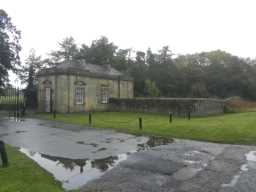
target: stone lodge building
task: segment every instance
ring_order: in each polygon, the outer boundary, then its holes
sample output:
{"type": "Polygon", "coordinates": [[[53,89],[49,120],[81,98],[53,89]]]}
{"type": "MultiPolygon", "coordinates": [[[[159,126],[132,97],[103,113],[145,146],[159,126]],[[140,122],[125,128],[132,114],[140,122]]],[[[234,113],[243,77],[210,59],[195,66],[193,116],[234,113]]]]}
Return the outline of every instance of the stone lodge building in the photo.
{"type": "Polygon", "coordinates": [[[65,63],[59,64],[55,67],[41,70],[38,74],[38,110],[41,112],[50,112],[54,110],[61,113],[74,112],[80,112],[94,110],[106,110],[108,106],[108,101],[110,97],[117,98],[133,98],[133,79],[127,76],[107,65],[99,66],[101,65],[94,65],[83,62],[74,63],[66,62],[65,63]]]}

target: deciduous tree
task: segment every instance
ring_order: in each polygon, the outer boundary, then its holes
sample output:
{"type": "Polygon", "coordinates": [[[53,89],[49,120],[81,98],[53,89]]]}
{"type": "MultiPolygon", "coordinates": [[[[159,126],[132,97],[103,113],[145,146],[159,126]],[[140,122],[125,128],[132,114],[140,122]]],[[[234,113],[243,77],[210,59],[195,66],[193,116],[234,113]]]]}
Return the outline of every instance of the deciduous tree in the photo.
{"type": "Polygon", "coordinates": [[[4,87],[4,86],[8,81],[8,70],[12,70],[15,71],[16,67],[20,64],[20,60],[19,53],[21,49],[20,42],[20,31],[13,24],[10,17],[8,15],[4,10],[0,9],[0,88],[4,87]]]}

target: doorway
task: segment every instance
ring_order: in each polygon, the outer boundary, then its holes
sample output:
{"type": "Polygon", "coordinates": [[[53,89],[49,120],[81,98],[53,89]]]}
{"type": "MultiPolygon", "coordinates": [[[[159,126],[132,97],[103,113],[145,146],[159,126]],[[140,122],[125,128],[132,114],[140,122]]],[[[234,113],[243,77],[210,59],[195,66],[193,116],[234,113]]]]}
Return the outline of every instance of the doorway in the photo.
{"type": "Polygon", "coordinates": [[[51,103],[52,105],[52,92],[51,88],[45,88],[45,112],[51,112],[52,110],[51,103]]]}

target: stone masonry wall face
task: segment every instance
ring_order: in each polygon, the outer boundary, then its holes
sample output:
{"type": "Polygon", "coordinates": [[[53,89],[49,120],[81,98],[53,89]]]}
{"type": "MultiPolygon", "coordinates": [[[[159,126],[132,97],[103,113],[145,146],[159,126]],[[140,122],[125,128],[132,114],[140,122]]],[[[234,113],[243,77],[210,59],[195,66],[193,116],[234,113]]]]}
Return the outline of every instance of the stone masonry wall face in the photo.
{"type": "Polygon", "coordinates": [[[140,98],[126,99],[110,98],[109,111],[122,111],[139,112],[162,113],[167,113],[172,112],[174,115],[181,116],[187,115],[188,111],[194,116],[203,116],[221,114],[224,112],[224,101],[220,100],[212,99],[183,99],[167,98],[163,99],[159,98],[140,98]]]}
{"type": "MultiPolygon", "coordinates": [[[[57,112],[65,113],[68,112],[79,112],[95,110],[105,110],[108,108],[108,104],[101,104],[101,86],[105,85],[109,87],[109,97],[114,98],[119,97],[118,89],[118,80],[100,79],[82,76],[68,75],[57,75],[55,76],[48,76],[40,77],[38,81],[38,110],[42,112],[44,111],[45,86],[44,82],[47,81],[51,82],[51,88],[53,92],[52,97],[54,106],[57,112]],[[84,82],[85,93],[84,104],[77,105],[74,101],[74,95],[76,86],[76,82],[84,82]]],[[[133,98],[133,81],[126,81],[120,80],[120,98],[133,98]]]]}

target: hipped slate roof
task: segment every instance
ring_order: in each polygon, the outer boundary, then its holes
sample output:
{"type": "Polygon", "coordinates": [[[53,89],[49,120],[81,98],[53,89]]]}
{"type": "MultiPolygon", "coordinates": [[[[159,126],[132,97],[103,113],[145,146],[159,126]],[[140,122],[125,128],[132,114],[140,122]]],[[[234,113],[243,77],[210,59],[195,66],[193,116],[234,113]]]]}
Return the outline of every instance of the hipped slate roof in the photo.
{"type": "Polygon", "coordinates": [[[76,63],[68,62],[64,62],[56,65],[55,67],[43,69],[37,74],[40,78],[40,76],[59,75],[63,74],[70,75],[77,75],[91,77],[109,79],[119,79],[124,80],[131,81],[134,79],[129,76],[128,76],[113,68],[109,65],[99,65],[89,64],[82,61],[78,62],[74,62],[76,63]]]}

